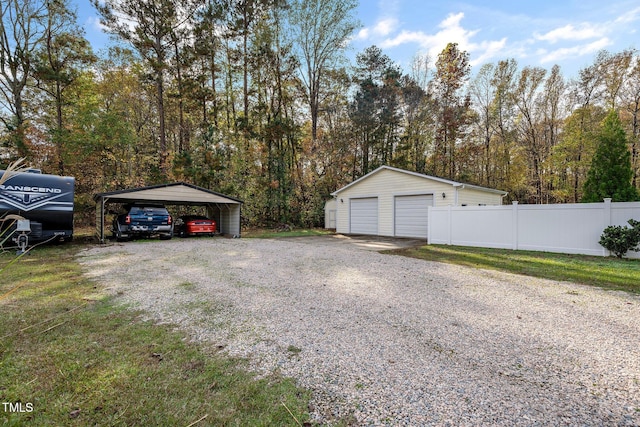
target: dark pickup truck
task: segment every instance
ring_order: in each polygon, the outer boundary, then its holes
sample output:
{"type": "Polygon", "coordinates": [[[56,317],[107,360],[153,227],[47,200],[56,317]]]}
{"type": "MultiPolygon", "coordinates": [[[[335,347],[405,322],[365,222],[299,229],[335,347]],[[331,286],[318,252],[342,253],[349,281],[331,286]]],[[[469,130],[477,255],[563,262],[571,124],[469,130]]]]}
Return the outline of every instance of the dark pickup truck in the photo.
{"type": "Polygon", "coordinates": [[[113,220],[113,235],[118,240],[124,240],[136,237],[150,237],[155,235],[159,235],[161,239],[171,239],[173,236],[173,221],[171,216],[164,206],[154,205],[131,205],[127,207],[127,212],[119,215],[113,220]]]}

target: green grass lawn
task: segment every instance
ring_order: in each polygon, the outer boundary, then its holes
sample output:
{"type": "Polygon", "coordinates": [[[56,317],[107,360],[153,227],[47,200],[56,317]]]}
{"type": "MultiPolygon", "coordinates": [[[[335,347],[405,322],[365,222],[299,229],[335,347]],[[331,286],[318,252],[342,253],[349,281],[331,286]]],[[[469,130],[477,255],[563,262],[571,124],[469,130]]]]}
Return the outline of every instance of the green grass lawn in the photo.
{"type": "MultiPolygon", "coordinates": [[[[158,325],[142,320],[142,314],[119,305],[102,291],[101,285],[84,278],[74,254],[83,247],[78,244],[38,248],[9,266],[16,256],[11,252],[0,253],[0,276],[0,402],[20,405],[24,412],[7,411],[5,405],[0,406],[0,424],[10,426],[27,425],[120,425],[189,426],[268,425],[300,425],[309,419],[308,410],[309,392],[295,387],[292,380],[274,376],[257,380],[246,368],[245,361],[232,359],[221,354],[215,346],[190,343],[170,325],[158,325]]],[[[640,261],[535,252],[431,245],[389,253],[510,272],[640,293],[640,261]]],[[[301,232],[259,233],[260,237],[290,237],[323,234],[313,230],[301,232]]]]}
{"type": "MultiPolygon", "coordinates": [[[[296,388],[292,380],[274,376],[258,380],[246,370],[245,361],[227,358],[214,346],[192,344],[169,325],[157,325],[141,319],[141,313],[122,307],[103,294],[100,284],[85,279],[74,257],[77,244],[38,248],[0,273],[0,402],[13,404],[14,412],[4,405],[0,406],[0,426],[27,425],[187,426],[194,422],[196,426],[299,425],[308,420],[308,392],[296,388]],[[14,411],[20,402],[23,413],[14,411]]],[[[16,258],[14,253],[1,253],[0,269],[16,258]]]]}
{"type": "Polygon", "coordinates": [[[428,245],[418,248],[406,249],[389,252],[402,255],[433,261],[452,263],[479,268],[499,270],[531,276],[565,281],[596,286],[608,289],[623,290],[635,293],[640,293],[640,260],[635,260],[539,252],[438,245],[428,245]]]}

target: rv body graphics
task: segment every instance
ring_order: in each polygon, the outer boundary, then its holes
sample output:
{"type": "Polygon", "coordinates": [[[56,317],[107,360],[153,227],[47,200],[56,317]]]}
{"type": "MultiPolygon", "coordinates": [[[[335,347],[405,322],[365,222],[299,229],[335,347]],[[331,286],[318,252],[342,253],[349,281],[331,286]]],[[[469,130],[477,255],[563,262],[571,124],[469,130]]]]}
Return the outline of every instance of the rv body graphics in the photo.
{"type": "MultiPolygon", "coordinates": [[[[72,239],[73,231],[74,197],[75,183],[74,177],[51,175],[34,172],[22,172],[12,176],[0,185],[0,218],[10,214],[16,214],[30,220],[31,230],[29,234],[29,240],[33,242],[51,240],[63,241],[72,239]]],[[[5,172],[0,170],[0,178],[5,172]]]]}

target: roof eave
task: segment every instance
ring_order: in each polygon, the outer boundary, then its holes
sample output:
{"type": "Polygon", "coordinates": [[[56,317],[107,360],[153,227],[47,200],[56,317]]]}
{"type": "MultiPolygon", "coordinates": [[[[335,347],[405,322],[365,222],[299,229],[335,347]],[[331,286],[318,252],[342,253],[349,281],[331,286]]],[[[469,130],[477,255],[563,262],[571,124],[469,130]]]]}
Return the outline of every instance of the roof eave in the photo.
{"type": "Polygon", "coordinates": [[[424,179],[426,179],[458,187],[466,188],[466,187],[495,194],[500,194],[504,196],[509,193],[500,190],[494,189],[468,184],[461,183],[437,177],[427,175],[416,172],[409,171],[389,166],[383,165],[378,168],[330,194],[335,198],[341,192],[363,180],[383,170],[390,170],[418,177],[424,179]]]}
{"type": "Polygon", "coordinates": [[[490,193],[497,194],[501,195],[502,197],[507,196],[508,192],[501,190],[494,189],[475,185],[469,184],[458,183],[454,186],[464,190],[466,188],[490,193]]]}
{"type": "MultiPolygon", "coordinates": [[[[96,194],[93,198],[96,203],[100,198],[117,199],[121,196],[132,193],[171,187],[182,185],[193,189],[199,191],[220,197],[228,199],[239,204],[245,204],[242,200],[232,197],[188,183],[182,182],[175,182],[173,183],[161,184],[150,186],[141,187],[129,189],[110,191],[112,192],[105,192],[96,194]]],[[[159,199],[158,202],[162,202],[159,199]]]]}

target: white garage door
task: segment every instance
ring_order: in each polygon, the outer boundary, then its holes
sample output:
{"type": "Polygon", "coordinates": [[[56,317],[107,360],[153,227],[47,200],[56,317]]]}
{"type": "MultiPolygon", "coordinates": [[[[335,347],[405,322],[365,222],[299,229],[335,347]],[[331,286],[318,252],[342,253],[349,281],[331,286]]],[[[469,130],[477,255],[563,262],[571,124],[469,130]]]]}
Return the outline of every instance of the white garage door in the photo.
{"type": "Polygon", "coordinates": [[[376,196],[372,198],[350,199],[350,233],[355,234],[377,235],[378,231],[378,200],[376,196]]]}
{"type": "Polygon", "coordinates": [[[433,195],[416,195],[412,196],[395,196],[395,236],[400,237],[427,238],[428,234],[428,207],[433,205],[433,195]]]}

